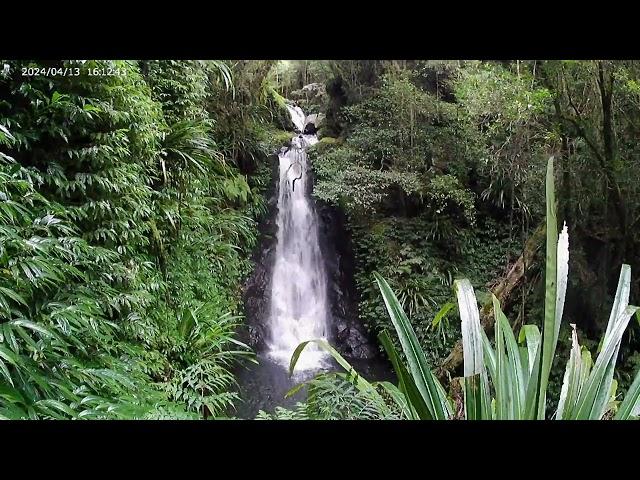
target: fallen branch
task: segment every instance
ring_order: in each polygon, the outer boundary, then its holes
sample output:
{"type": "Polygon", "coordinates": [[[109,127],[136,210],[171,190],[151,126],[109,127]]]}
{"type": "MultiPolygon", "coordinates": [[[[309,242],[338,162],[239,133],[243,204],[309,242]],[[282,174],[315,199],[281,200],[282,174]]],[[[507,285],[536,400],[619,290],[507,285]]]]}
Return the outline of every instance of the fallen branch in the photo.
{"type": "MultiPolygon", "coordinates": [[[[499,301],[503,309],[505,309],[512,291],[519,285],[523,278],[525,273],[525,268],[528,269],[532,266],[537,251],[542,246],[546,230],[544,222],[538,227],[527,241],[523,253],[518,259],[509,269],[508,273],[497,285],[492,291],[499,301]]],[[[438,368],[436,373],[439,379],[443,381],[450,379],[452,374],[457,368],[463,364],[463,351],[462,342],[460,339],[455,345],[447,357],[438,368]]],[[[493,307],[491,301],[481,309],[480,314],[481,325],[488,334],[492,331],[494,323],[493,307]]]]}

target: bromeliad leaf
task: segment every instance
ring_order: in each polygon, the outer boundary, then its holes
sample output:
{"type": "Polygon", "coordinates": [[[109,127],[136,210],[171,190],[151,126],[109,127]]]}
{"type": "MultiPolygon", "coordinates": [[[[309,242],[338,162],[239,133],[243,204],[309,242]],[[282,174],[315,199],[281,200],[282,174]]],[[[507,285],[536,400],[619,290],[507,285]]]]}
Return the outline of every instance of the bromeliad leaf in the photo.
{"type": "Polygon", "coordinates": [[[398,300],[386,281],[379,274],[374,272],[374,276],[382,294],[386,307],[399,338],[404,353],[409,365],[409,370],[417,388],[433,419],[446,419],[450,416],[443,406],[439,391],[437,387],[426,356],[419,343],[411,325],[398,300]]]}

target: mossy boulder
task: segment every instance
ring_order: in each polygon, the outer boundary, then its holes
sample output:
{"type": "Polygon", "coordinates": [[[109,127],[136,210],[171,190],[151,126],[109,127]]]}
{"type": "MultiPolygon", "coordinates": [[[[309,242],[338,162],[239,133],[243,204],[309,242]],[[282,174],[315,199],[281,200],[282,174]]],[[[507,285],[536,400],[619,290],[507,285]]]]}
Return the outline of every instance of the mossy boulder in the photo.
{"type": "Polygon", "coordinates": [[[335,146],[340,146],[343,142],[343,140],[339,138],[329,137],[323,137],[320,141],[313,146],[313,150],[319,153],[322,153],[331,148],[335,146]]]}
{"type": "Polygon", "coordinates": [[[283,147],[289,147],[293,135],[291,132],[277,129],[271,129],[266,131],[264,140],[265,150],[270,153],[277,152],[283,147]]]}

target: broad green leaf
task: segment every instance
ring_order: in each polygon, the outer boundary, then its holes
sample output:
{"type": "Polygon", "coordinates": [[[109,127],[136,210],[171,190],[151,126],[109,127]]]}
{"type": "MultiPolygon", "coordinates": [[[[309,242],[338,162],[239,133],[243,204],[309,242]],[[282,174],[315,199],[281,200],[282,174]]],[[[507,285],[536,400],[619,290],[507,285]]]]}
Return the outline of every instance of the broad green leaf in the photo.
{"type": "Polygon", "coordinates": [[[0,344],[0,357],[4,359],[6,361],[15,366],[18,366],[20,362],[18,355],[17,355],[12,351],[5,347],[4,345],[0,344]]]}
{"type": "Polygon", "coordinates": [[[10,372],[7,366],[1,358],[0,360],[0,371],[7,380],[13,387],[14,385],[13,380],[11,376],[10,372]]]}
{"type": "Polygon", "coordinates": [[[0,287],[0,293],[13,300],[17,303],[19,303],[25,306],[28,306],[28,304],[24,298],[16,292],[10,289],[4,287],[0,287]]]}
{"type": "Polygon", "coordinates": [[[15,139],[7,128],[1,124],[0,125],[0,131],[4,133],[9,139],[14,140],[16,140],[15,139]]]}
{"type": "Polygon", "coordinates": [[[192,309],[188,308],[184,308],[181,317],[180,322],[178,326],[178,330],[180,334],[183,339],[187,339],[190,335],[197,322],[196,319],[196,315],[192,309]]]}
{"type": "Polygon", "coordinates": [[[15,404],[19,403],[24,405],[26,403],[23,395],[16,388],[12,387],[0,382],[0,398],[3,398],[9,402],[15,404]]]}
{"type": "Polygon", "coordinates": [[[78,413],[65,404],[57,400],[51,399],[44,399],[46,400],[41,400],[35,403],[36,406],[42,408],[47,411],[53,415],[55,415],[50,409],[52,408],[62,412],[72,418],[76,418],[78,413]]]}
{"type": "Polygon", "coordinates": [[[17,319],[10,322],[8,322],[12,325],[21,326],[53,338],[60,339],[60,338],[56,333],[49,329],[43,326],[26,319],[17,319]]]}

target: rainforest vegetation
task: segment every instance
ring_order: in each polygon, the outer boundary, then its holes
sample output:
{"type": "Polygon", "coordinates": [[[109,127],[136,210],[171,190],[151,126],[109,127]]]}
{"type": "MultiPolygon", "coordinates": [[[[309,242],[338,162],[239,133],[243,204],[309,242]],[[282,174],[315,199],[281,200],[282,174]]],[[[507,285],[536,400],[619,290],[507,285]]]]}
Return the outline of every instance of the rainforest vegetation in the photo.
{"type": "MultiPolygon", "coordinates": [[[[310,127],[320,140],[309,149],[315,202],[341,217],[349,255],[349,287],[355,291],[358,321],[377,339],[379,351],[395,372],[396,382],[364,378],[327,340],[307,339],[328,351],[343,369],[321,373],[305,382],[305,398],[294,406],[257,414],[259,419],[630,419],[640,415],[640,315],[632,304],[640,302],[640,63],[633,61],[435,61],[383,60],[36,61],[0,60],[0,419],[233,419],[242,400],[235,374],[258,360],[246,339],[244,285],[255,266],[275,181],[276,153],[297,134],[286,106],[297,105],[314,118],[310,127]]],[[[291,370],[307,345],[303,342],[291,357],[291,370]]]]}

